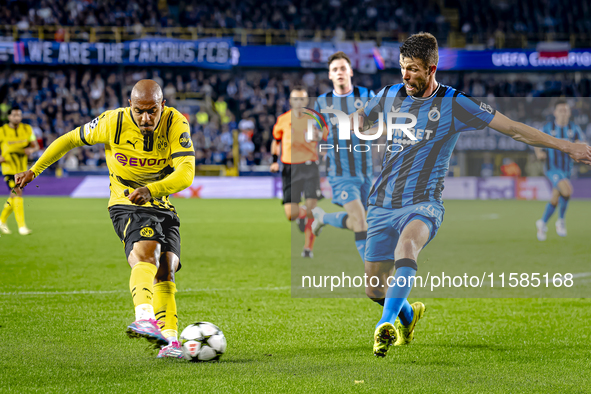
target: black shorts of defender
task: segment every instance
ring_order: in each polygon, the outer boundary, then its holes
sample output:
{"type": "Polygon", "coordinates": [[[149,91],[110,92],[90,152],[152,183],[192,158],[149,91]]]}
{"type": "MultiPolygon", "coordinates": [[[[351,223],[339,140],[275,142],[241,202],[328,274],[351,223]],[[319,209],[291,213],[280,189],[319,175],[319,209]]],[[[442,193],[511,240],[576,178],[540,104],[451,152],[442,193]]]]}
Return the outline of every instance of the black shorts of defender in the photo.
{"type": "Polygon", "coordinates": [[[10,191],[12,191],[16,185],[15,175],[4,175],[4,180],[6,183],[10,191]]]}
{"type": "MultiPolygon", "coordinates": [[[[180,258],[180,233],[179,231],[180,221],[176,213],[171,211],[152,208],[139,207],[126,205],[115,205],[108,208],[116,234],[125,245],[126,256],[128,259],[135,243],[139,241],[158,241],[161,246],[161,253],[172,252],[180,258]]],[[[181,267],[180,261],[177,272],[181,267]]]]}
{"type": "Polygon", "coordinates": [[[283,204],[296,203],[300,203],[302,192],[306,199],[315,199],[319,200],[323,198],[320,186],[320,176],[317,162],[307,162],[299,164],[284,164],[282,173],[283,193],[283,204]]]}

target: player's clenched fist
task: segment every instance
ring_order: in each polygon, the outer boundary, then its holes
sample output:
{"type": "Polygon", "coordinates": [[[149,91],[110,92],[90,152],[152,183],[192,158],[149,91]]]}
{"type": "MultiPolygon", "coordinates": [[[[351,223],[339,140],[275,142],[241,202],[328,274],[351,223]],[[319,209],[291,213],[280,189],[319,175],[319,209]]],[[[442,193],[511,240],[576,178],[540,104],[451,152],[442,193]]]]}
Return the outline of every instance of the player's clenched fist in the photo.
{"type": "Polygon", "coordinates": [[[22,189],[35,178],[35,175],[33,171],[29,170],[28,171],[16,174],[15,177],[15,182],[16,186],[14,187],[22,189]]]}
{"type": "Polygon", "coordinates": [[[128,189],[125,189],[124,193],[128,198],[131,202],[137,205],[144,205],[152,200],[151,191],[146,187],[142,187],[135,189],[130,195],[128,189]]]}
{"type": "Polygon", "coordinates": [[[270,172],[274,173],[279,171],[279,163],[275,162],[277,163],[272,163],[270,167],[270,172]]]}

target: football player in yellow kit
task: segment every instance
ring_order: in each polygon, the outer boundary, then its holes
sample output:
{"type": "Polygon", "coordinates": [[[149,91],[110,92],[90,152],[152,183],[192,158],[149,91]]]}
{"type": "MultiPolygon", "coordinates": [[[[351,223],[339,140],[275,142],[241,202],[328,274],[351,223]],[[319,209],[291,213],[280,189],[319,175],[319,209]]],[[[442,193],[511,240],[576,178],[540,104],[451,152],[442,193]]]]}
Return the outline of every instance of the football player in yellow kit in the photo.
{"type": "Polygon", "coordinates": [[[108,208],[116,233],[124,244],[128,263],[131,267],[130,288],[135,308],[135,321],[128,326],[127,333],[130,337],[144,337],[161,348],[157,357],[181,357],[181,347],[178,340],[178,322],[175,298],[175,274],[180,268],[180,246],[179,219],[174,207],[170,204],[168,196],[191,186],[195,173],[195,153],[191,140],[189,124],[184,116],[174,108],[166,107],[160,86],[152,80],[141,80],[133,88],[129,102],[130,107],[107,111],[92,121],[62,136],[49,146],[44,154],[30,170],[16,175],[16,186],[22,188],[71,149],[85,145],[104,143],[107,163],[110,174],[110,197],[108,208]]]}
{"type": "Polygon", "coordinates": [[[20,235],[28,235],[32,231],[26,227],[24,216],[24,203],[21,189],[15,189],[15,176],[16,174],[27,170],[28,155],[40,149],[37,141],[30,125],[22,123],[22,112],[20,108],[16,107],[12,107],[8,112],[8,123],[0,127],[0,162],[4,179],[10,190],[10,194],[8,199],[5,203],[2,211],[0,215],[0,232],[4,234],[10,234],[11,232],[7,225],[7,221],[11,213],[14,211],[20,235]]]}

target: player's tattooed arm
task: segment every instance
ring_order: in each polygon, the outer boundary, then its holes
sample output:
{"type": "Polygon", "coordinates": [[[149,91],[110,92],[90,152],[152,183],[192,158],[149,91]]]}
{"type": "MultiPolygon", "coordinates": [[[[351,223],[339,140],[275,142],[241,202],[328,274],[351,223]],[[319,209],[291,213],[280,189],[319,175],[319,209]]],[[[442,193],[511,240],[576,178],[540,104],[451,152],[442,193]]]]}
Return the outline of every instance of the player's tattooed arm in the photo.
{"type": "Polygon", "coordinates": [[[557,149],[566,153],[575,161],[591,165],[591,147],[585,144],[574,143],[553,137],[534,128],[519,122],[514,121],[497,111],[489,126],[498,131],[513,138],[514,140],[522,142],[535,147],[548,148],[557,149]]]}

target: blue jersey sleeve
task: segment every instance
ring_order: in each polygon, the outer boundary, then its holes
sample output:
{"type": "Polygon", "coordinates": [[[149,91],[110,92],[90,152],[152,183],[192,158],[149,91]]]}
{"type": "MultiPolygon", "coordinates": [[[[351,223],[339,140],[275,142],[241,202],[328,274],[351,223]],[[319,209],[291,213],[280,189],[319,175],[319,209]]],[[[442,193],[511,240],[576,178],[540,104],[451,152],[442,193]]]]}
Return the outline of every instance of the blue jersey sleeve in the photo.
{"type": "Polygon", "coordinates": [[[384,112],[382,107],[383,103],[383,99],[385,95],[388,88],[388,86],[379,91],[377,95],[373,94],[373,91],[369,91],[372,98],[373,99],[369,100],[365,107],[364,114],[368,120],[372,123],[378,122],[379,114],[380,112],[384,112]]]}
{"type": "Polygon", "coordinates": [[[489,105],[483,102],[468,96],[462,93],[459,93],[453,102],[453,113],[455,129],[458,132],[473,130],[481,130],[488,126],[496,114],[496,110],[489,105]]]}
{"type": "Polygon", "coordinates": [[[376,96],[376,95],[373,90],[370,90],[369,93],[369,97],[372,98],[376,96]]]}

